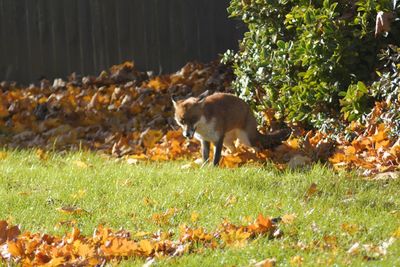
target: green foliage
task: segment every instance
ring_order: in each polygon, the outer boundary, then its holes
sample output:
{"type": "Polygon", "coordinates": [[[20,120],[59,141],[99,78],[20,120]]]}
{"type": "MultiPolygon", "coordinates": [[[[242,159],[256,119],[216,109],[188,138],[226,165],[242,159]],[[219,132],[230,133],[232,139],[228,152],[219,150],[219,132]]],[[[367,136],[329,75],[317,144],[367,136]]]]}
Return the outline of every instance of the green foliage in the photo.
{"type": "Polygon", "coordinates": [[[382,119],[387,121],[388,125],[392,125],[391,133],[398,136],[400,135],[400,112],[399,108],[400,104],[400,48],[396,46],[390,46],[386,49],[379,55],[382,63],[383,63],[382,70],[378,72],[380,79],[371,85],[371,94],[377,99],[382,99],[386,101],[387,107],[387,111],[385,115],[382,119]]]}
{"type": "Polygon", "coordinates": [[[317,0],[313,1],[291,0],[232,0],[228,10],[232,17],[240,18],[247,24],[249,31],[245,33],[239,52],[235,54],[231,51],[226,52],[223,61],[232,62],[237,76],[234,86],[238,94],[260,111],[268,107],[275,108],[281,116],[293,121],[301,121],[311,126],[320,127],[323,123],[320,119],[339,118],[341,111],[347,120],[357,119],[371,108],[372,98],[367,86],[374,78],[373,74],[378,61],[377,55],[379,50],[386,45],[387,39],[374,37],[376,11],[384,11],[393,9],[391,0],[377,1],[369,0],[343,1],[317,0]]]}
{"type": "Polygon", "coordinates": [[[339,93],[339,95],[343,97],[340,101],[342,107],[341,111],[344,115],[344,118],[350,121],[361,118],[361,116],[369,111],[368,107],[369,107],[368,103],[370,99],[369,94],[368,88],[366,86],[363,82],[360,81],[356,84],[351,84],[348,88],[346,92],[339,93]]]}

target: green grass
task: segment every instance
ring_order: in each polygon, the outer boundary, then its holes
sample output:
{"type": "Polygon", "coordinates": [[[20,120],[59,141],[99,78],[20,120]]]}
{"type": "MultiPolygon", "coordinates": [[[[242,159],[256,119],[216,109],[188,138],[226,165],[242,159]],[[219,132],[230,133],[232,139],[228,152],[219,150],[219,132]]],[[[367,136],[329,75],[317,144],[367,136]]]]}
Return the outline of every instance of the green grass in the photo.
{"type": "MultiPolygon", "coordinates": [[[[354,174],[334,172],[327,167],[316,165],[307,170],[279,172],[272,167],[263,168],[250,166],[233,169],[208,168],[184,170],[180,168],[185,162],[152,163],[135,165],[84,152],[57,154],[51,154],[47,160],[40,160],[33,151],[8,151],[6,157],[0,161],[0,219],[6,219],[15,224],[20,224],[23,231],[41,232],[61,234],[70,231],[69,227],[54,227],[61,221],[75,219],[83,233],[90,235],[98,224],[102,224],[116,229],[123,228],[133,231],[151,231],[172,229],[177,233],[179,225],[186,223],[193,226],[201,226],[213,231],[225,218],[235,223],[242,223],[247,215],[256,218],[259,213],[274,217],[295,213],[297,217],[292,224],[282,225],[283,236],[277,239],[259,238],[252,241],[245,247],[210,250],[206,249],[200,254],[191,254],[176,258],[157,261],[158,266],[176,265],[189,266],[249,266],[252,260],[259,261],[268,258],[276,258],[278,266],[290,266],[291,258],[297,255],[304,258],[303,266],[325,266],[331,264],[342,266],[400,266],[400,241],[398,240],[388,248],[386,255],[367,261],[365,251],[351,257],[346,251],[355,243],[379,245],[390,238],[393,233],[400,225],[400,180],[380,181],[365,181],[354,174]],[[177,215],[171,218],[168,225],[159,225],[151,219],[153,214],[165,212],[169,208],[178,208],[177,215]],[[61,213],[56,209],[63,206],[77,206],[88,212],[75,215],[61,213]],[[312,183],[316,183],[319,191],[305,201],[305,194],[312,183]],[[348,233],[342,229],[342,224],[354,224],[359,228],[355,233],[348,233]],[[193,223],[190,216],[194,211],[200,215],[197,222],[193,223]],[[337,240],[330,248],[325,240],[329,236],[337,240]],[[76,161],[84,162],[90,166],[82,169],[76,161]]],[[[127,266],[144,264],[142,260],[134,259],[120,263],[127,266]]]]}

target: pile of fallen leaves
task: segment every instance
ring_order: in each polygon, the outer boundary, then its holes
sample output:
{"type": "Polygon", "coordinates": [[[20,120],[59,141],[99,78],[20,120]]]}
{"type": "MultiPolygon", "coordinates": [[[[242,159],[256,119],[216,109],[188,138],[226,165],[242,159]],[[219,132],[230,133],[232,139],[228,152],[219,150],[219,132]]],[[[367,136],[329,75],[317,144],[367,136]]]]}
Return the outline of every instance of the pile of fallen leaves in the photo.
{"type": "MultiPolygon", "coordinates": [[[[185,158],[200,159],[199,144],[196,140],[185,140],[173,119],[172,94],[182,98],[198,95],[206,90],[231,93],[232,69],[217,62],[207,64],[189,63],[177,72],[167,75],[157,75],[136,70],[132,62],[125,62],[100,73],[98,77],[90,76],[82,77],[72,74],[67,81],[56,79],[52,82],[43,79],[38,86],[20,87],[6,81],[0,84],[0,145],[12,148],[37,148],[41,151],[54,150],[71,150],[84,149],[97,151],[126,159],[130,163],[134,164],[144,160],[173,160],[185,158]]],[[[366,125],[351,123],[347,130],[353,132],[354,139],[350,141],[343,137],[334,140],[328,136],[316,131],[306,131],[300,127],[294,127],[294,131],[290,139],[276,149],[257,152],[240,146],[235,154],[225,154],[220,164],[225,167],[236,167],[246,163],[264,164],[271,161],[279,168],[296,168],[305,166],[313,162],[331,162],[336,169],[361,169],[366,176],[382,172],[394,172],[397,178],[400,160],[400,141],[394,136],[390,136],[390,119],[383,122],[378,118],[385,116],[384,103],[377,103],[366,125]]],[[[269,110],[265,112],[265,121],[273,126],[274,112],[269,110]]],[[[190,163],[188,167],[196,166],[190,163]]]]}
{"type": "Polygon", "coordinates": [[[140,258],[151,260],[158,258],[174,257],[189,253],[195,253],[203,248],[223,248],[227,246],[243,246],[250,240],[259,236],[279,237],[282,233],[278,228],[275,221],[260,214],[254,222],[247,225],[235,225],[225,220],[214,232],[208,232],[202,228],[193,228],[181,225],[179,235],[176,239],[172,239],[174,235],[172,231],[151,233],[143,232],[132,233],[124,230],[114,231],[112,229],[100,226],[95,230],[92,236],[83,236],[78,228],[74,227],[71,232],[61,237],[47,234],[26,232],[22,234],[19,227],[10,225],[5,221],[0,221],[0,259],[10,264],[20,264],[24,266],[37,266],[41,265],[52,266],[64,265],[69,266],[102,266],[108,262],[117,262],[127,258],[140,258]]]}
{"type": "Polygon", "coordinates": [[[348,127],[355,137],[351,142],[344,139],[338,141],[339,145],[335,152],[329,160],[336,169],[351,169],[358,168],[362,170],[364,175],[369,176],[376,174],[374,177],[378,179],[393,179],[398,178],[399,174],[400,158],[400,136],[390,135],[393,121],[386,119],[389,115],[386,111],[387,107],[387,103],[376,103],[375,107],[368,116],[367,123],[363,125],[359,123],[353,123],[348,127]]]}
{"type": "Polygon", "coordinates": [[[111,67],[109,71],[104,71],[97,77],[79,77],[73,73],[66,81],[56,78],[52,84],[46,80],[41,81],[39,86],[32,85],[26,88],[20,87],[4,81],[0,86],[0,145],[12,148],[40,148],[45,150],[54,149],[90,149],[121,156],[129,154],[142,155],[164,158],[176,158],[192,152],[184,148],[191,144],[183,144],[184,140],[179,138],[179,134],[173,132],[164,135],[174,127],[171,95],[179,95],[183,97],[199,94],[207,89],[214,91],[228,91],[232,78],[230,69],[216,62],[207,64],[189,63],[179,71],[170,75],[163,75],[155,76],[150,73],[137,71],[131,61],[123,64],[111,67]],[[153,151],[151,151],[160,140],[166,144],[153,151]],[[172,150],[159,152],[167,146],[172,150]]]}

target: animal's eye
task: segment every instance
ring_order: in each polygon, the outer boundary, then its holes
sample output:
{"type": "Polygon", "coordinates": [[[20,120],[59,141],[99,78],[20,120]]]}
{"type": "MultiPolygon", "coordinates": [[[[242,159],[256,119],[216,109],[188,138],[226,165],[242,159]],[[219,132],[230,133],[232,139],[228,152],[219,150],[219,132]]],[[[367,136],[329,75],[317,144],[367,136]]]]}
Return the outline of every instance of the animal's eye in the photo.
{"type": "Polygon", "coordinates": [[[185,124],[186,122],[185,118],[184,120],[183,118],[181,121],[181,124],[185,124]]]}

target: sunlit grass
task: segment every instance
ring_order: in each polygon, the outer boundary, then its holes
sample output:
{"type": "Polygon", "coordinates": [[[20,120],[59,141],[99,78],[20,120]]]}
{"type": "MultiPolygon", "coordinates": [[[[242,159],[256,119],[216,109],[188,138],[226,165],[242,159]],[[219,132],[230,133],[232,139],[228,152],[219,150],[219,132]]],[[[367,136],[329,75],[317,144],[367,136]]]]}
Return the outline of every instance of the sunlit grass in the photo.
{"type": "MultiPolygon", "coordinates": [[[[354,257],[346,252],[354,243],[379,245],[388,240],[400,225],[400,180],[368,181],[349,173],[337,173],[324,166],[316,165],[307,170],[279,172],[272,167],[247,166],[235,169],[208,168],[198,169],[180,169],[184,162],[147,163],[132,165],[110,158],[84,152],[50,154],[47,159],[40,159],[34,151],[5,151],[0,158],[0,218],[20,225],[23,231],[41,232],[61,234],[71,230],[70,226],[60,226],[60,222],[75,220],[84,234],[90,235],[99,223],[116,229],[123,228],[133,231],[173,230],[176,234],[180,225],[201,226],[214,231],[225,218],[236,223],[245,223],[249,216],[256,218],[259,213],[273,217],[294,213],[297,217],[292,224],[282,225],[283,236],[278,239],[257,238],[244,247],[206,250],[199,254],[190,254],[179,258],[159,260],[158,265],[248,266],[253,260],[258,261],[268,258],[276,258],[278,265],[290,265],[294,256],[300,256],[306,266],[347,265],[393,266],[400,265],[400,241],[396,241],[387,249],[387,255],[374,258],[362,249],[354,257]],[[178,212],[165,223],[158,222],[151,217],[171,208],[176,208],[178,212]],[[58,211],[59,207],[71,207],[83,209],[78,215],[58,211]],[[307,197],[307,191],[312,183],[317,184],[317,192],[307,197]],[[198,214],[197,220],[191,220],[194,213],[198,214]]],[[[143,260],[131,260],[121,264],[129,265],[143,265],[143,260]]]]}

